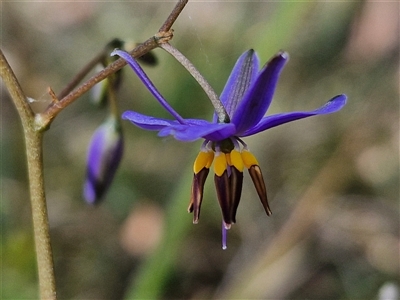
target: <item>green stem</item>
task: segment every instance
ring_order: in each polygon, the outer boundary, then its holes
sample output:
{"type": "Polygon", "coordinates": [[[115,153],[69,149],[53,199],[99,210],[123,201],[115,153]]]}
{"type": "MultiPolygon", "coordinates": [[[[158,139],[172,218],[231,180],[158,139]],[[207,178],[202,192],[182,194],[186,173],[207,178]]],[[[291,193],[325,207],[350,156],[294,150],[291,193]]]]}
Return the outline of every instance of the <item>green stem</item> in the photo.
{"type": "Polygon", "coordinates": [[[27,154],[29,181],[31,200],[33,225],[37,260],[38,268],[40,293],[41,299],[56,299],[56,290],[53,259],[48,220],[48,216],[46,203],[44,182],[43,167],[43,153],[42,148],[43,132],[26,131],[25,134],[27,154]]]}
{"type": "Polygon", "coordinates": [[[16,77],[0,49],[0,74],[3,81],[8,90],[20,116],[24,131],[24,135],[26,143],[26,148],[28,167],[31,202],[33,226],[35,242],[38,272],[40,295],[41,299],[56,299],[56,291],[54,271],[53,258],[51,248],[46,202],[44,188],[43,165],[42,140],[43,131],[36,131],[35,120],[35,115],[26,100],[26,97],[16,77]]]}
{"type": "Polygon", "coordinates": [[[13,71],[5,57],[3,53],[0,48],[0,75],[4,83],[7,88],[19,114],[23,123],[23,127],[28,127],[32,122],[34,118],[34,114],[29,104],[26,99],[26,97],[13,71]]]}

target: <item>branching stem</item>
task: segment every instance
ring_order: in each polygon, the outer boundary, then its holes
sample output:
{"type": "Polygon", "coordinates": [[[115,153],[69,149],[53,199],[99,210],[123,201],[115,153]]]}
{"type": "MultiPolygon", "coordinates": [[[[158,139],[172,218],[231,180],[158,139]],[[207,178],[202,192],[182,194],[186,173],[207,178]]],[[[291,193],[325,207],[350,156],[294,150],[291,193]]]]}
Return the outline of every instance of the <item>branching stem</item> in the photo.
{"type": "Polygon", "coordinates": [[[24,128],[30,126],[32,121],[34,117],[34,114],[19,83],[13,71],[5,57],[3,53],[0,48],[0,75],[3,81],[9,92],[12,99],[13,99],[14,103],[23,123],[24,128]]]}
{"type": "MultiPolygon", "coordinates": [[[[45,193],[43,166],[43,134],[58,113],[95,85],[120,69],[126,64],[125,60],[119,59],[78,87],[74,89],[80,81],[84,78],[103,56],[103,52],[94,58],[57,97],[50,87],[49,91],[53,100],[45,112],[38,114],[33,112],[17,79],[1,50],[0,51],[0,76],[8,90],[22,122],[26,146],[32,215],[38,271],[40,298],[44,300],[56,300],[56,286],[55,282],[53,258],[51,246],[47,208],[45,193]]],[[[130,53],[134,57],[140,57],[158,46],[161,41],[168,41],[172,36],[170,31],[171,27],[189,0],[180,0],[160,29],[159,33],[138,46],[130,53]]]]}
{"type": "Polygon", "coordinates": [[[35,116],[28,103],[20,85],[16,77],[0,49],[0,74],[13,100],[21,119],[24,131],[28,168],[33,227],[37,261],[40,295],[41,299],[52,300],[56,299],[56,291],[53,260],[50,238],[43,174],[43,160],[42,145],[43,131],[37,131],[35,124],[35,116]]]}
{"type": "MultiPolygon", "coordinates": [[[[38,117],[36,125],[43,129],[47,128],[58,113],[73,102],[82,95],[92,88],[96,84],[119,70],[126,65],[126,61],[123,59],[119,59],[108,66],[98,73],[93,76],[80,86],[74,90],[70,91],[65,97],[64,95],[67,88],[59,95],[63,96],[60,101],[49,106],[47,110],[38,117]]],[[[172,38],[171,31],[171,27],[178,17],[180,13],[188,2],[188,0],[180,0],[177,4],[164,23],[157,34],[136,47],[136,48],[129,53],[136,58],[141,56],[152,50],[160,45],[160,43],[167,41],[172,38]]],[[[99,56],[92,60],[93,64],[88,64],[88,67],[93,67],[99,58],[99,56]]],[[[73,84],[76,84],[78,80],[83,78],[85,76],[77,77],[73,84]]],[[[88,70],[82,70],[82,74],[88,70]]],[[[69,86],[68,89],[72,89],[69,86]]]]}

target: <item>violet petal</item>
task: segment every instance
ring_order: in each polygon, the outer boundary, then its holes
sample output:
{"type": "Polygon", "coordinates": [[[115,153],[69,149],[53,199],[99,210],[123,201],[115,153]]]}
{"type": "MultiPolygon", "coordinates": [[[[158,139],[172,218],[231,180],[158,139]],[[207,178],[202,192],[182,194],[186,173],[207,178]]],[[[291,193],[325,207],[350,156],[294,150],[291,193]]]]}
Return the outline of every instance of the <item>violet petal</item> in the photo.
{"type": "Polygon", "coordinates": [[[262,119],[257,125],[240,135],[242,137],[252,135],[271,128],[280,125],[297,120],[313,116],[333,113],[338,111],[343,108],[346,103],[347,96],[343,94],[335,97],[330,100],[323,106],[315,110],[307,112],[303,111],[277,114],[271,116],[267,116],[262,119]]]}
{"type": "Polygon", "coordinates": [[[111,56],[117,55],[124,59],[131,67],[136,73],[140,79],[144,84],[147,88],[164,108],[178,121],[183,124],[185,123],[184,119],[174,110],[164,98],[154,85],[140,66],[136,61],[136,60],[132,58],[130,54],[124,51],[115,49],[111,54],[111,56]]]}
{"type": "MultiPolygon", "coordinates": [[[[221,94],[220,98],[230,118],[232,118],[238,104],[242,100],[245,93],[250,85],[254,82],[257,77],[259,66],[259,60],[257,55],[252,48],[242,54],[237,61],[231,73],[221,94]]],[[[215,121],[218,119],[214,119],[215,121]]]]}
{"type": "Polygon", "coordinates": [[[239,104],[235,112],[231,121],[236,125],[237,131],[237,135],[240,135],[254,126],[260,121],[265,114],[271,103],[278,80],[280,74],[283,67],[288,59],[288,54],[285,52],[280,52],[270,60],[260,72],[256,80],[249,88],[244,96],[243,100],[239,104]]]}

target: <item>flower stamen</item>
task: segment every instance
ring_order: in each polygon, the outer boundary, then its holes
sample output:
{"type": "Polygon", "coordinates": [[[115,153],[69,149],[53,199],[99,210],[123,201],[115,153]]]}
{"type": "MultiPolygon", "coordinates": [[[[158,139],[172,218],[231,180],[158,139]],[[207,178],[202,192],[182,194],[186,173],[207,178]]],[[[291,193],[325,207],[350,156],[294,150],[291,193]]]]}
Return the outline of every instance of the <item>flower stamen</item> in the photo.
{"type": "Polygon", "coordinates": [[[194,171],[194,175],[191,190],[191,196],[189,205],[188,210],[189,214],[193,212],[193,223],[197,224],[199,220],[201,204],[202,202],[205,182],[207,177],[209,173],[209,169],[211,165],[214,158],[214,152],[206,149],[205,143],[203,148],[199,153],[194,163],[193,169],[194,171]]]}
{"type": "Polygon", "coordinates": [[[241,154],[244,164],[248,170],[257,192],[261,202],[267,215],[270,216],[272,213],[268,203],[266,189],[261,169],[256,158],[251,152],[247,150],[243,150],[241,154]]]}

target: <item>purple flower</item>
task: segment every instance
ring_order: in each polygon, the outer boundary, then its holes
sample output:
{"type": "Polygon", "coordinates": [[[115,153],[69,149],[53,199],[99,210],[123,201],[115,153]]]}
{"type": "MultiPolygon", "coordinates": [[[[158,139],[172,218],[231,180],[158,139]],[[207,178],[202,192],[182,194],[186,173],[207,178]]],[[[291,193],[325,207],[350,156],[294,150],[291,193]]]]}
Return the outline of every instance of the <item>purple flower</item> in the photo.
{"type": "Polygon", "coordinates": [[[236,212],[241,196],[244,168],[247,168],[252,179],[261,202],[267,215],[271,214],[263,178],[258,162],[241,138],[253,135],[276,126],[300,119],[312,116],[332,113],[338,111],[345,105],[347,96],[343,95],[337,95],[321,107],[312,111],[300,111],[264,116],[270,106],[279,76],[288,58],[288,53],[279,51],[259,72],[259,60],[254,50],[249,50],[241,55],[235,65],[220,97],[226,112],[223,120],[215,114],[212,122],[199,119],[184,119],[173,109],[161,95],[135,60],[127,53],[116,49],[111,55],[118,55],[126,60],[150,91],[160,103],[175,119],[171,120],[144,115],[128,110],[121,117],[130,121],[135,125],[143,129],[159,131],[158,135],[162,137],[170,135],[181,141],[190,142],[203,138],[204,142],[194,164],[194,175],[188,212],[193,212],[193,222],[198,223],[203,195],[203,190],[210,166],[214,161],[214,179],[219,203],[222,211],[223,225],[223,248],[226,248],[226,234],[225,230],[230,228],[231,224],[236,222],[236,212]]]}
{"type": "Polygon", "coordinates": [[[86,180],[84,186],[84,199],[90,204],[97,204],[105,194],[109,187],[115,174],[122,156],[123,150],[123,144],[122,133],[119,122],[113,117],[111,117],[101,125],[95,132],[92,137],[88,153],[87,161],[86,180]]]}

